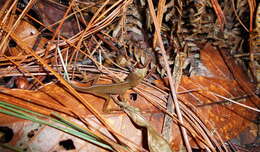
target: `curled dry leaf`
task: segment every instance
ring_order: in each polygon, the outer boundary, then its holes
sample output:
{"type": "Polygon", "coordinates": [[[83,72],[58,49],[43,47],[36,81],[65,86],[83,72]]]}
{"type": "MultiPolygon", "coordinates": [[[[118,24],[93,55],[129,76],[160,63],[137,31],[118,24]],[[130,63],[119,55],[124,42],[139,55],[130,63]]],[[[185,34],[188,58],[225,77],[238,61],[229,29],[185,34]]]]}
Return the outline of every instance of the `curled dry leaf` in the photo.
{"type": "MultiPolygon", "coordinates": [[[[46,42],[47,44],[47,39],[45,38],[41,38],[41,40],[37,45],[37,37],[41,34],[33,25],[28,22],[24,20],[22,20],[14,32],[17,37],[21,41],[22,41],[28,45],[28,47],[32,48],[36,46],[35,45],[36,43],[37,47],[36,49],[37,53],[43,53],[44,51],[44,46],[46,42]]],[[[11,52],[10,54],[13,56],[19,55],[19,54],[23,52],[19,46],[15,45],[13,45],[15,46],[10,48],[11,52]]],[[[10,43],[12,43],[11,41],[10,43]]],[[[13,43],[15,43],[14,41],[13,43]]]]}
{"type": "Polygon", "coordinates": [[[117,102],[123,109],[126,112],[133,122],[139,126],[144,127],[147,129],[148,135],[147,135],[149,150],[152,152],[172,152],[172,151],[168,142],[157,132],[155,130],[152,126],[142,115],[139,109],[129,105],[127,103],[123,102],[117,102]]]}

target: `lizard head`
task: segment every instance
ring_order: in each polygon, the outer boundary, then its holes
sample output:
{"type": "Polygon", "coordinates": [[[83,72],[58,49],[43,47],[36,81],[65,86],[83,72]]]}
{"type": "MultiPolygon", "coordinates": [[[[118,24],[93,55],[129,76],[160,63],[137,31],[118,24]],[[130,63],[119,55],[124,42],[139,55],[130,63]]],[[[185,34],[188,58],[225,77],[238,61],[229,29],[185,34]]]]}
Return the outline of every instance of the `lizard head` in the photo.
{"type": "Polygon", "coordinates": [[[126,79],[129,83],[130,81],[131,86],[134,87],[138,85],[146,75],[147,71],[147,68],[145,68],[139,69],[137,68],[135,69],[131,72],[130,73],[127,77],[126,79]]]}
{"type": "Polygon", "coordinates": [[[143,68],[141,69],[137,68],[135,69],[134,69],[132,73],[139,77],[141,79],[142,79],[146,76],[147,72],[147,68],[143,68]]]}

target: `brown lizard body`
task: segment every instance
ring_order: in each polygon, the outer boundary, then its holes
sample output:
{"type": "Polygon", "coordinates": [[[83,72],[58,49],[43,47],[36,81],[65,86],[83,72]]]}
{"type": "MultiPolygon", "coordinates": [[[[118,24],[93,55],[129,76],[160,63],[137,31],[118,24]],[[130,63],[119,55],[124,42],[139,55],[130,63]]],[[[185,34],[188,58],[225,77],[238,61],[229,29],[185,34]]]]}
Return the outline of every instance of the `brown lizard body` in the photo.
{"type": "Polygon", "coordinates": [[[108,105],[110,104],[111,99],[110,95],[116,95],[118,94],[122,98],[126,91],[137,86],[142,80],[145,76],[147,71],[145,67],[144,69],[136,69],[128,75],[125,81],[123,82],[111,84],[99,84],[88,87],[80,87],[73,84],[71,84],[73,88],[80,92],[88,93],[105,99],[106,101],[103,107],[103,111],[106,112],[108,112],[112,110],[113,109],[109,109],[108,105]]]}

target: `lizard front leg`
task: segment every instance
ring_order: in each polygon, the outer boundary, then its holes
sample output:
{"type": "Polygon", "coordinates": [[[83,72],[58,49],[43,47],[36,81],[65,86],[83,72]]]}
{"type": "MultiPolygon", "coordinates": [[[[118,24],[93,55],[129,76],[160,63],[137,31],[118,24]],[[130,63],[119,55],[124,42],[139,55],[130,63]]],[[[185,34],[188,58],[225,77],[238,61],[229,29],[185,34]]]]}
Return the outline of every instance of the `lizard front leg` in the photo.
{"type": "Polygon", "coordinates": [[[105,99],[105,103],[104,103],[102,111],[105,113],[116,113],[117,111],[121,111],[121,109],[114,101],[111,97],[110,94],[99,94],[99,96],[103,96],[101,97],[105,99]]]}
{"type": "MultiPolygon", "coordinates": [[[[118,111],[122,111],[121,107],[117,105],[113,99],[112,99],[110,95],[109,94],[109,98],[107,98],[105,103],[103,107],[103,112],[110,113],[116,113],[118,111]]],[[[119,94],[119,95],[118,97],[120,102],[127,102],[127,101],[124,96],[124,94],[119,94]]]]}

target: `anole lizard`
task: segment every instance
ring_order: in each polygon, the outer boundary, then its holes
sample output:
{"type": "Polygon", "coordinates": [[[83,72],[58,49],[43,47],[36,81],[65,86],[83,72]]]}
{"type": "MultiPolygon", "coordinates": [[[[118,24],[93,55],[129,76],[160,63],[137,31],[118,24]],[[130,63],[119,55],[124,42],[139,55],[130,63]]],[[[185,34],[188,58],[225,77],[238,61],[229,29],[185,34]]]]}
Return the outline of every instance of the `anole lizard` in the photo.
{"type": "Polygon", "coordinates": [[[99,84],[93,85],[89,87],[82,87],[76,86],[76,85],[71,83],[71,86],[75,89],[80,92],[88,93],[105,99],[106,101],[103,107],[103,111],[106,112],[110,112],[113,110],[108,107],[111,101],[111,99],[110,95],[118,95],[122,98],[126,91],[137,86],[142,80],[145,76],[147,72],[147,69],[145,68],[141,69],[134,69],[127,77],[123,82],[111,84],[99,84]]]}

